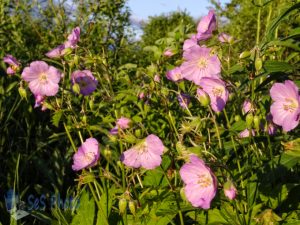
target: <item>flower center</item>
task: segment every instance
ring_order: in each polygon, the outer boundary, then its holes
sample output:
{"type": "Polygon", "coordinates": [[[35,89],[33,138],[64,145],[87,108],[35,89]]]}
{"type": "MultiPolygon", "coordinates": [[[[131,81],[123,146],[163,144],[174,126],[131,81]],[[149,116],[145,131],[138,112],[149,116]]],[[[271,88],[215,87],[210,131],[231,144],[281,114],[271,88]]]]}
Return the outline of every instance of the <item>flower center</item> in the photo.
{"type": "Polygon", "coordinates": [[[90,163],[94,160],[95,156],[95,154],[91,152],[87,152],[87,154],[86,152],[84,156],[86,160],[87,161],[90,163]]]}
{"type": "Polygon", "coordinates": [[[216,97],[221,97],[223,93],[224,89],[221,87],[214,87],[212,90],[213,95],[216,97]]]}
{"type": "Polygon", "coordinates": [[[295,112],[298,107],[298,102],[294,99],[290,98],[286,98],[285,101],[284,105],[283,103],[283,108],[284,110],[289,112],[291,113],[295,112]]]}
{"type": "Polygon", "coordinates": [[[180,73],[176,73],[174,76],[176,80],[182,79],[181,78],[181,74],[180,73]]]}
{"type": "Polygon", "coordinates": [[[147,152],[147,144],[145,141],[139,145],[137,149],[138,149],[139,154],[143,154],[141,153],[147,152]]]}
{"type": "Polygon", "coordinates": [[[205,188],[211,185],[212,183],[212,179],[210,175],[208,174],[200,174],[202,175],[198,175],[198,184],[203,188],[205,188]]]}
{"type": "Polygon", "coordinates": [[[198,62],[198,67],[201,69],[205,69],[207,66],[207,60],[204,58],[200,58],[198,62]]]}
{"type": "Polygon", "coordinates": [[[40,83],[44,84],[47,83],[47,74],[46,73],[42,73],[39,75],[39,79],[40,83]]]}

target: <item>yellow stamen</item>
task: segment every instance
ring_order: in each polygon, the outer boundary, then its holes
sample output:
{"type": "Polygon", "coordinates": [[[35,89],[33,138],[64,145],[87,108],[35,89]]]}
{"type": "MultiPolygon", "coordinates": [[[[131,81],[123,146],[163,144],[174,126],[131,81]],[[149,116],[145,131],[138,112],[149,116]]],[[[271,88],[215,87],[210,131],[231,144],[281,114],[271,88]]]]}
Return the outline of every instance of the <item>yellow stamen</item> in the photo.
{"type": "Polygon", "coordinates": [[[295,112],[298,107],[298,102],[294,99],[290,98],[286,98],[285,101],[286,104],[283,104],[283,108],[284,110],[289,112],[291,113],[295,112]]]}
{"type": "Polygon", "coordinates": [[[212,184],[212,180],[211,176],[208,175],[210,174],[202,174],[198,176],[198,184],[203,188],[205,188],[211,185],[212,184]]]}

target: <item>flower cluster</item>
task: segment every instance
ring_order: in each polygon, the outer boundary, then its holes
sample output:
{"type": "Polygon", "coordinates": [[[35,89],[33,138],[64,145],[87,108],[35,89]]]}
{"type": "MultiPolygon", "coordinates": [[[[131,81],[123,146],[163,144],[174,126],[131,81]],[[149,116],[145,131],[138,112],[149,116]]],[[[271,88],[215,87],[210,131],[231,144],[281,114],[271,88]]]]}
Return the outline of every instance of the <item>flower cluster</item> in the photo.
{"type": "MultiPolygon", "coordinates": [[[[203,41],[208,39],[212,37],[213,33],[217,27],[216,18],[213,10],[210,10],[208,15],[202,18],[197,27],[197,34],[193,34],[191,38],[184,41],[183,50],[183,57],[184,61],[179,67],[175,67],[174,69],[167,72],[166,77],[170,80],[176,82],[180,81],[184,79],[188,80],[194,83],[195,85],[200,86],[199,88],[209,96],[210,100],[211,107],[215,112],[219,112],[223,110],[225,106],[228,99],[229,93],[223,80],[221,80],[221,63],[217,55],[213,54],[211,49],[204,46],[198,45],[198,41],[203,41]]],[[[223,35],[222,42],[225,37],[229,38],[229,36],[223,35]]]]}

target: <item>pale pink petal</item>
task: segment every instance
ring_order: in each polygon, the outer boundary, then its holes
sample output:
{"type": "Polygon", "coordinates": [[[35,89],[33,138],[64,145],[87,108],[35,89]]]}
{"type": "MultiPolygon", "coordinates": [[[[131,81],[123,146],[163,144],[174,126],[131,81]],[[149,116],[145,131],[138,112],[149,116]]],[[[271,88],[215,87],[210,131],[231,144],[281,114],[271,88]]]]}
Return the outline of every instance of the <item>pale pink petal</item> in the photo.
{"type": "Polygon", "coordinates": [[[134,147],[132,147],[132,148],[124,152],[123,153],[121,156],[121,161],[127,166],[135,168],[139,168],[141,166],[141,162],[139,152],[139,150],[134,147]]]}

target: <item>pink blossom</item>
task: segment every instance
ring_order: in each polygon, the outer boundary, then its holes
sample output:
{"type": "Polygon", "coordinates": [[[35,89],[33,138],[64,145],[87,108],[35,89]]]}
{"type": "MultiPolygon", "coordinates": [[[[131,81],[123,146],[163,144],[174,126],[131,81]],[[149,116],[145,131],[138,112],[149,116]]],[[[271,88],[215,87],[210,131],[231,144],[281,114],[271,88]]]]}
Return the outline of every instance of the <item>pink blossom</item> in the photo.
{"type": "Polygon", "coordinates": [[[8,73],[6,74],[12,75],[16,73],[20,66],[20,64],[17,60],[17,59],[13,57],[14,56],[7,54],[9,55],[6,55],[3,59],[3,61],[9,65],[9,67],[8,67],[6,72],[8,73]]]}
{"type": "Polygon", "coordinates": [[[183,47],[183,51],[187,51],[188,50],[192,47],[196,45],[198,45],[196,35],[193,35],[190,39],[186,39],[184,42],[183,47]]]}
{"type": "Polygon", "coordinates": [[[217,189],[217,180],[215,176],[212,172],[209,167],[206,166],[204,162],[195,155],[190,155],[190,161],[182,166],[180,170],[180,175],[182,179],[185,184],[185,188],[184,189],[187,200],[195,207],[199,207],[205,209],[209,209],[212,199],[215,197],[217,189]]]}
{"type": "Polygon", "coordinates": [[[39,95],[35,95],[35,103],[34,108],[36,108],[42,106],[41,110],[44,111],[47,109],[43,104],[46,97],[38,94],[39,95]]]}
{"type": "Polygon", "coordinates": [[[243,104],[242,109],[243,114],[247,114],[249,112],[254,110],[254,108],[250,100],[246,99],[243,104]]]}
{"type": "Polygon", "coordinates": [[[80,39],[80,29],[81,28],[77,27],[73,29],[71,33],[68,37],[67,39],[69,39],[64,43],[65,47],[66,48],[74,48],[72,49],[76,48],[76,46],[78,42],[80,39]]]}
{"type": "Polygon", "coordinates": [[[110,134],[114,135],[118,134],[118,130],[120,129],[124,130],[122,129],[126,129],[129,128],[129,123],[130,125],[131,120],[125,117],[122,117],[118,119],[116,123],[116,126],[110,130],[110,134]]]}
{"type": "Polygon", "coordinates": [[[217,56],[215,55],[210,55],[210,51],[211,49],[205,47],[201,47],[197,45],[193,46],[188,50],[183,53],[183,56],[186,61],[180,66],[181,70],[183,78],[184,78],[193,82],[198,85],[200,85],[200,82],[201,78],[206,77],[219,78],[220,76],[221,68],[221,64],[217,56]]]}
{"type": "Polygon", "coordinates": [[[227,89],[226,88],[225,82],[220,79],[205,77],[201,79],[200,84],[200,85],[207,94],[209,95],[210,99],[210,104],[213,110],[213,111],[218,112],[222,111],[224,108],[228,99],[229,93],[227,89]]]}
{"type": "Polygon", "coordinates": [[[175,53],[170,49],[166,49],[163,54],[164,56],[169,57],[173,56],[175,53]]]}
{"type": "Polygon", "coordinates": [[[65,45],[63,44],[61,45],[60,45],[51,50],[45,54],[47,57],[52,58],[58,58],[64,55],[65,45]]]}
{"type": "Polygon", "coordinates": [[[283,83],[276,83],[271,87],[270,92],[271,97],[274,101],[271,106],[271,113],[273,117],[273,122],[278,125],[282,127],[284,131],[289,131],[293,129],[298,125],[299,121],[300,108],[299,91],[298,87],[296,86],[294,82],[290,80],[287,80],[283,83]]]}
{"type": "Polygon", "coordinates": [[[154,77],[154,81],[158,83],[160,82],[160,76],[156,74],[154,77]]]}
{"type": "Polygon", "coordinates": [[[98,82],[96,78],[95,78],[90,70],[76,70],[78,71],[74,71],[71,76],[72,84],[74,85],[75,83],[79,85],[80,89],[80,93],[83,95],[89,95],[94,91],[96,90],[98,82]]]}
{"type": "Polygon", "coordinates": [[[175,82],[179,81],[183,79],[180,67],[175,67],[174,69],[167,71],[166,75],[167,79],[168,79],[175,82]]]}
{"type": "Polygon", "coordinates": [[[143,99],[145,96],[144,92],[140,92],[138,96],[140,98],[138,99],[143,99]]]}
{"type": "MultiPolygon", "coordinates": [[[[238,136],[240,137],[238,138],[246,138],[250,136],[250,130],[248,129],[243,130],[242,132],[240,132],[238,136]]],[[[253,129],[251,129],[251,136],[255,136],[255,130],[253,129]]]]}
{"type": "Polygon", "coordinates": [[[73,162],[72,169],[76,171],[91,167],[95,165],[96,165],[97,162],[100,156],[99,147],[98,141],[94,138],[88,138],[78,149],[78,151],[74,154],[73,158],[73,162]]]}
{"type": "Polygon", "coordinates": [[[266,132],[271,136],[276,134],[277,132],[278,126],[273,123],[273,116],[269,113],[266,117],[266,124],[264,124],[262,125],[262,129],[266,132]]]}
{"type": "Polygon", "coordinates": [[[142,167],[146,169],[153,169],[160,165],[162,160],[161,155],[163,154],[164,146],[161,140],[155,135],[152,134],[148,136],[144,140],[139,143],[126,151],[121,155],[121,160],[125,165],[130,167],[137,168],[142,167]]]}
{"type": "Polygon", "coordinates": [[[31,63],[29,67],[26,67],[23,71],[21,75],[24,80],[28,82],[29,82],[29,87],[31,91],[34,95],[49,96],[54,96],[58,92],[59,86],[58,84],[61,78],[61,73],[55,67],[51,66],[49,66],[46,62],[42,61],[35,61],[31,63]]]}
{"type": "Polygon", "coordinates": [[[221,33],[220,35],[219,33],[218,40],[222,43],[232,43],[233,41],[233,37],[225,33],[221,33]]]}
{"type": "Polygon", "coordinates": [[[197,39],[200,40],[204,40],[208,39],[212,36],[212,32],[217,28],[217,24],[215,14],[213,10],[210,10],[207,16],[204,16],[199,23],[197,27],[197,39]]]}
{"type": "Polygon", "coordinates": [[[231,181],[227,181],[224,185],[224,193],[227,198],[231,200],[235,199],[237,191],[235,187],[231,181]]]}

